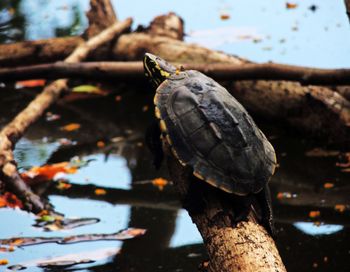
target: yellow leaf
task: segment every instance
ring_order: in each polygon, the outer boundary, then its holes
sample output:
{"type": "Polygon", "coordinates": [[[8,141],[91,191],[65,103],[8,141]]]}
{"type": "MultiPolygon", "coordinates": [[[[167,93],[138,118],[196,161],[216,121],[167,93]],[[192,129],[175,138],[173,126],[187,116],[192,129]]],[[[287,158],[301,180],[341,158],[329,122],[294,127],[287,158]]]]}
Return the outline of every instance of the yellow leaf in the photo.
{"type": "Polygon", "coordinates": [[[105,195],[107,193],[106,190],[102,189],[95,189],[95,194],[98,195],[105,195]]]}
{"type": "Polygon", "coordinates": [[[100,89],[99,87],[91,85],[79,85],[81,86],[77,86],[72,89],[72,92],[81,93],[89,93],[102,95],[106,95],[108,93],[105,91],[100,89]]]}
{"type": "Polygon", "coordinates": [[[61,130],[71,132],[69,131],[73,131],[78,130],[81,126],[81,125],[77,123],[73,123],[69,124],[65,126],[61,127],[61,130]]]}

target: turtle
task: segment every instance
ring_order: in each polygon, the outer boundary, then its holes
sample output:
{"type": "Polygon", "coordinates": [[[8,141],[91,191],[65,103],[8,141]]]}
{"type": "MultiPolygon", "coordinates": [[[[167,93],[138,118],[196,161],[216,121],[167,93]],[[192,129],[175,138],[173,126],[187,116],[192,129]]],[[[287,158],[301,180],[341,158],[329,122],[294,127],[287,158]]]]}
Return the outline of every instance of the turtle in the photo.
{"type": "Polygon", "coordinates": [[[154,97],[154,108],[157,121],[147,133],[149,146],[155,155],[154,164],[159,167],[163,157],[163,150],[164,144],[168,146],[173,156],[185,167],[190,167],[195,177],[227,193],[242,196],[256,196],[262,211],[262,223],[268,231],[273,232],[272,210],[268,182],[275,171],[277,162],[274,148],[246,110],[225,88],[211,78],[198,71],[179,69],[165,60],[150,53],[146,53],[143,60],[145,76],[149,79],[156,89],[154,97]]]}

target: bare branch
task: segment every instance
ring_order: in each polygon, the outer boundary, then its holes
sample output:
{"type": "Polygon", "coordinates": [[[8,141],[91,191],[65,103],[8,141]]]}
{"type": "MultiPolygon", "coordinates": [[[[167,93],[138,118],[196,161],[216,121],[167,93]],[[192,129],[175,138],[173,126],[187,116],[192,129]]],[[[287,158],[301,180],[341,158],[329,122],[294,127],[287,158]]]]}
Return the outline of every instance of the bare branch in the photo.
{"type": "MultiPolygon", "coordinates": [[[[192,69],[200,71],[218,80],[280,80],[297,81],[304,85],[346,85],[350,84],[350,69],[321,69],[272,63],[258,64],[248,64],[240,65],[230,64],[214,63],[212,64],[186,64],[180,65],[187,69],[192,69]]],[[[0,69],[0,80],[6,81],[13,80],[20,80],[34,78],[53,78],[71,77],[101,79],[110,78],[123,80],[128,79],[140,79],[144,78],[142,62],[91,62],[77,63],[57,62],[52,64],[44,64],[11,68],[6,68],[0,69]]]]}

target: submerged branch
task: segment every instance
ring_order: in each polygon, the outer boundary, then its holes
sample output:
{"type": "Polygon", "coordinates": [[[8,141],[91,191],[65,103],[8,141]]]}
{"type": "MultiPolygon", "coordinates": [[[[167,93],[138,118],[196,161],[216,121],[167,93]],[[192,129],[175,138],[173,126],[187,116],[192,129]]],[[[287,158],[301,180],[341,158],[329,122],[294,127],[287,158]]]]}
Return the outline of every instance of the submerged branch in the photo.
{"type": "MultiPolygon", "coordinates": [[[[13,150],[16,143],[30,125],[38,119],[50,105],[52,105],[67,88],[67,79],[59,79],[44,88],[43,92],[39,95],[21,112],[7,125],[0,131],[0,179],[5,183],[7,187],[13,190],[24,203],[29,211],[38,212],[44,209],[44,205],[40,200],[38,196],[36,196],[20,177],[18,173],[12,150],[13,150]]],[[[76,48],[70,56],[66,58],[65,62],[78,62],[82,60],[87,56],[89,52],[95,49],[105,43],[113,39],[114,37],[130,27],[132,20],[128,19],[124,21],[115,24],[76,48]]]]}
{"type": "MultiPolygon", "coordinates": [[[[198,70],[218,80],[280,80],[297,81],[304,85],[350,85],[350,69],[321,69],[272,63],[258,64],[249,64],[239,65],[231,64],[213,63],[211,64],[183,64],[178,67],[183,67],[188,70],[198,70]]],[[[4,81],[30,79],[35,78],[48,78],[52,79],[65,77],[103,79],[107,78],[112,79],[125,80],[144,79],[143,62],[95,62],[73,63],[57,62],[50,64],[43,64],[0,69],[0,80],[4,81]]]]}

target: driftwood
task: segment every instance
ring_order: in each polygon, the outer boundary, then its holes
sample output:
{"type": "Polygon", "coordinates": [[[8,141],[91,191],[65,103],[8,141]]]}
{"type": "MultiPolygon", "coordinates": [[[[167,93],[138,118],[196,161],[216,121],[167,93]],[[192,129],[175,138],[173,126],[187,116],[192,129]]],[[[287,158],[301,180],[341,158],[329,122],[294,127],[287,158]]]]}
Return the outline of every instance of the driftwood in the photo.
{"type": "MultiPolygon", "coordinates": [[[[317,85],[350,84],[350,69],[321,69],[271,63],[263,64],[246,64],[242,65],[222,64],[179,64],[178,67],[188,70],[198,70],[217,80],[276,80],[281,80],[296,81],[304,85],[311,84],[317,85]]],[[[70,77],[95,79],[97,80],[108,79],[127,80],[144,79],[143,62],[91,62],[75,63],[57,62],[50,64],[43,64],[0,69],[0,80],[4,81],[30,79],[37,78],[46,78],[53,79],[70,77]]]]}
{"type": "MultiPolygon", "coordinates": [[[[39,212],[44,209],[44,205],[40,200],[23,181],[18,173],[12,151],[16,143],[30,125],[37,120],[50,105],[55,102],[64,91],[67,90],[67,79],[59,79],[44,88],[43,92],[39,95],[21,112],[6,126],[0,131],[0,178],[6,185],[12,191],[25,203],[28,210],[35,212],[39,212]]],[[[109,41],[126,29],[130,27],[132,20],[128,19],[120,23],[116,23],[109,28],[77,47],[70,56],[65,59],[65,62],[71,63],[83,60],[88,54],[91,51],[108,41],[109,41]]]]}
{"type": "MultiPolygon", "coordinates": [[[[251,80],[249,81],[227,81],[225,84],[228,89],[249,111],[262,117],[281,122],[301,131],[306,135],[320,138],[329,143],[348,148],[350,144],[350,103],[343,95],[348,97],[349,88],[341,88],[342,92],[337,92],[327,87],[303,86],[299,83],[287,81],[273,81],[251,80]]],[[[167,16],[157,18],[157,23],[151,23],[151,27],[145,29],[141,32],[125,34],[119,38],[112,51],[112,57],[117,60],[130,61],[140,60],[145,52],[150,52],[161,56],[169,61],[178,63],[207,64],[215,63],[237,65],[244,65],[253,63],[237,57],[192,44],[188,44],[180,40],[183,32],[181,19],[175,20],[175,14],[169,14],[171,20],[166,20],[167,16]],[[171,30],[168,36],[166,31],[156,29],[164,27],[171,30]],[[158,22],[164,19],[167,23],[158,22]]],[[[63,45],[60,52],[56,49],[51,51],[52,55],[47,53],[57,40],[53,39],[39,42],[40,45],[34,46],[37,51],[26,52],[27,48],[31,48],[31,44],[23,43],[8,45],[0,45],[0,65],[11,64],[8,60],[10,54],[13,62],[20,62],[29,64],[31,56],[36,55],[36,62],[57,60],[64,54],[68,53],[71,44],[77,44],[81,42],[81,37],[69,39],[69,46],[63,50],[63,45]]],[[[98,52],[94,55],[98,56],[98,52]]]]}

